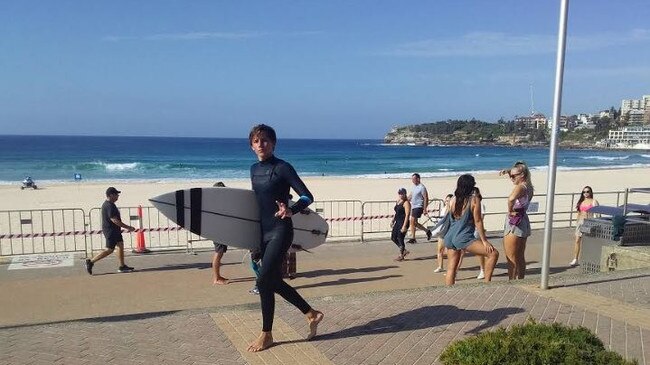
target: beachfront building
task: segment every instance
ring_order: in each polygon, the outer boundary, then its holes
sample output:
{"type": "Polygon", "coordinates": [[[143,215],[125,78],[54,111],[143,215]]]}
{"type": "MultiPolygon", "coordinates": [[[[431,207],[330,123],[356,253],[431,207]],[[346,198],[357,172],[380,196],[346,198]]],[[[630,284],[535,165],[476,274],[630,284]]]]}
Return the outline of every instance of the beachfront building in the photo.
{"type": "Polygon", "coordinates": [[[614,111],[610,109],[606,109],[608,110],[603,110],[599,112],[599,118],[608,118],[611,120],[613,120],[615,116],[614,115],[614,111]]]}
{"type": "Polygon", "coordinates": [[[535,113],[529,116],[518,116],[514,119],[516,124],[521,124],[527,129],[542,129],[546,128],[548,121],[544,114],[540,113],[535,113]]]}
{"type": "Polygon", "coordinates": [[[634,127],[626,127],[615,130],[610,130],[609,133],[608,144],[610,147],[621,148],[646,149],[650,149],[650,127],[636,126],[634,127]]]}
{"type": "Polygon", "coordinates": [[[577,115],[575,129],[595,129],[596,125],[593,121],[594,115],[582,113],[577,115]]]}
{"type": "Polygon", "coordinates": [[[565,132],[571,129],[575,128],[576,124],[577,124],[577,120],[573,120],[573,118],[570,119],[569,117],[565,116],[560,116],[560,118],[558,124],[558,129],[565,132]]]}
{"type": "Polygon", "coordinates": [[[650,95],[645,95],[640,99],[626,99],[622,100],[621,109],[621,116],[627,123],[632,124],[650,123],[650,95]]]}

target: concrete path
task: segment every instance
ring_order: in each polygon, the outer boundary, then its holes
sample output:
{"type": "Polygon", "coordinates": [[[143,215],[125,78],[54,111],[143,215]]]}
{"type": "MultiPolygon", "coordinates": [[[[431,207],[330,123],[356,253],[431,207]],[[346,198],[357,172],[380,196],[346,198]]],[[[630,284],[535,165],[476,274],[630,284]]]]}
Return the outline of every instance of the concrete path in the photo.
{"type": "Polygon", "coordinates": [[[74,267],[51,269],[7,270],[8,265],[0,265],[0,364],[436,364],[440,353],[452,341],[483,331],[524,322],[530,317],[543,322],[558,322],[590,328],[601,338],[607,347],[642,364],[650,364],[650,270],[623,271],[587,276],[580,275],[580,269],[567,267],[571,250],[571,230],[559,230],[554,235],[552,290],[538,291],[538,265],[541,248],[541,231],[531,238],[527,251],[529,279],[511,284],[504,277],[505,267],[500,265],[493,283],[487,285],[476,281],[477,263],[475,258],[466,257],[459,284],[453,288],[443,287],[444,275],[433,273],[434,244],[410,245],[411,261],[393,262],[397,250],[390,242],[342,243],[319,248],[314,254],[298,254],[298,278],[290,282],[312,305],[326,314],[317,338],[309,343],[302,340],[308,331],[303,315],[280,299],[277,303],[274,336],[279,345],[256,355],[246,352],[246,346],[259,332],[261,325],[258,297],[247,293],[253,283],[250,269],[241,263],[244,253],[234,250],[227,253],[223,273],[234,281],[227,286],[211,286],[210,252],[191,255],[174,253],[128,258],[128,263],[140,270],[129,274],[115,274],[115,259],[110,257],[98,263],[92,277],[84,272],[81,258],[76,259],[74,267]]]}

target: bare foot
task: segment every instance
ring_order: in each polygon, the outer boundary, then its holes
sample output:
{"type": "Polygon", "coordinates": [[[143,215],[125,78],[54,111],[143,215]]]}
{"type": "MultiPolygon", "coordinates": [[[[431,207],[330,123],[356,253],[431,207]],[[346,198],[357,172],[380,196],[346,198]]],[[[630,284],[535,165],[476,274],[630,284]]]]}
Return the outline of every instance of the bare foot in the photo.
{"type": "Polygon", "coordinates": [[[398,256],[393,260],[398,262],[400,261],[403,261],[404,260],[404,256],[400,255],[398,256]]]}
{"type": "Polygon", "coordinates": [[[407,250],[404,250],[403,254],[402,255],[405,259],[407,255],[411,253],[407,250]]]}
{"type": "Polygon", "coordinates": [[[263,331],[255,341],[250,344],[247,350],[250,352],[257,352],[262,351],[270,347],[274,344],[273,338],[271,332],[265,332],[263,331]]]}
{"type": "Polygon", "coordinates": [[[307,319],[309,323],[310,332],[306,338],[308,341],[312,339],[316,336],[318,324],[323,320],[324,315],[321,311],[312,310],[307,319]]]}
{"type": "Polygon", "coordinates": [[[226,285],[229,283],[229,279],[228,279],[224,277],[218,277],[213,280],[213,285],[226,285]]]}

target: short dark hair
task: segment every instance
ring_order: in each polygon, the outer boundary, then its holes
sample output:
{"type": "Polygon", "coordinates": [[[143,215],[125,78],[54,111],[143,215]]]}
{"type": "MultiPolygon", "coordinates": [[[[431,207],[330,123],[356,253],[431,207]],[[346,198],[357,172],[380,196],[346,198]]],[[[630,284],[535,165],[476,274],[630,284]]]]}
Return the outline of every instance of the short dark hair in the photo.
{"type": "Polygon", "coordinates": [[[277,140],[276,135],[276,134],[273,128],[267,125],[263,124],[259,124],[255,126],[254,125],[249,134],[249,144],[253,145],[252,144],[253,139],[260,134],[264,134],[275,144],[277,140]]]}
{"type": "Polygon", "coordinates": [[[413,173],[412,176],[417,177],[419,180],[421,178],[419,173],[413,173]]]}

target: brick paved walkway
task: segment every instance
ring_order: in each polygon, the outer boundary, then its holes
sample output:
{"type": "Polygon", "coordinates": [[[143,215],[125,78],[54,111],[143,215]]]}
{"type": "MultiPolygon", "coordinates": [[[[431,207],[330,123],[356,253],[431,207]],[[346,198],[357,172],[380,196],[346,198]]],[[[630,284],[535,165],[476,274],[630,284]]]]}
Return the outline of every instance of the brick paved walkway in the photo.
{"type": "Polygon", "coordinates": [[[436,364],[439,354],[451,341],[500,326],[507,327],[524,322],[530,317],[542,322],[554,322],[584,326],[594,331],[609,348],[630,359],[637,359],[640,364],[650,364],[650,329],[647,324],[636,321],[629,315],[650,316],[647,293],[650,269],[557,281],[563,287],[539,293],[530,285],[495,284],[401,290],[379,293],[333,296],[309,299],[312,305],[326,314],[317,339],[308,343],[300,340],[307,332],[307,323],[296,309],[278,301],[274,336],[279,345],[259,354],[245,353],[246,344],[260,331],[260,315],[256,305],[244,305],[209,309],[107,317],[39,325],[0,328],[0,364],[310,364],[436,364]],[[609,316],[596,304],[568,303],[568,299],[583,294],[599,298],[604,303],[622,303],[635,313],[620,312],[609,316]]]}
{"type": "Polygon", "coordinates": [[[307,332],[307,323],[297,310],[278,300],[274,336],[280,345],[258,354],[248,354],[245,347],[257,335],[261,326],[258,298],[247,293],[253,281],[249,267],[241,264],[242,253],[234,250],[225,255],[224,273],[235,280],[229,286],[210,286],[210,251],[194,256],[183,254],[130,256],[127,261],[140,270],[131,274],[114,274],[115,258],[109,258],[96,266],[96,276],[85,274],[81,260],[77,259],[73,268],[8,271],[0,265],[0,364],[361,364],[435,364],[440,353],[451,341],[483,331],[525,322],[529,316],[540,321],[582,325],[596,332],[606,346],[645,365],[650,365],[650,270],[622,271],[583,277],[579,268],[565,266],[573,246],[573,230],[558,230],[551,259],[553,290],[537,291],[541,243],[538,231],[531,238],[527,252],[529,267],[526,281],[508,284],[503,264],[499,265],[493,283],[487,286],[476,281],[477,265],[475,258],[467,258],[460,272],[459,285],[454,288],[443,288],[444,275],[432,273],[434,244],[409,245],[412,259],[398,263],[392,261],[396,248],[390,241],[364,244],[349,243],[326,245],[313,254],[300,254],[298,279],[291,282],[311,304],[326,313],[318,336],[312,343],[301,341],[307,332]]]}

